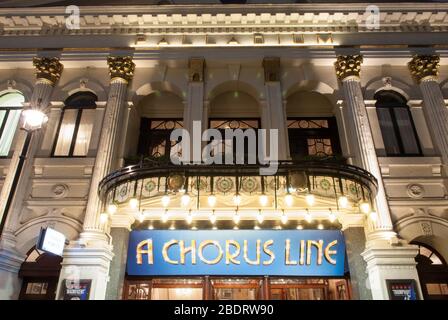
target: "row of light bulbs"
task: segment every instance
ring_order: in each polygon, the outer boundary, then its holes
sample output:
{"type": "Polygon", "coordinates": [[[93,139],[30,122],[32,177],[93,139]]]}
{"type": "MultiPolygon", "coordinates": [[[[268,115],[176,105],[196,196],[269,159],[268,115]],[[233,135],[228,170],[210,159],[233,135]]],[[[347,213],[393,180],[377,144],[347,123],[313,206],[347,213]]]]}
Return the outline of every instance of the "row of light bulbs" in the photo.
{"type": "MultiPolygon", "coordinates": [[[[343,195],[338,198],[338,203],[339,207],[343,209],[347,208],[349,204],[349,199],[343,195]]],[[[292,194],[289,193],[284,196],[284,203],[286,207],[292,207],[294,203],[294,198],[292,194]]],[[[360,211],[366,214],[370,213],[371,208],[369,202],[365,201],[362,201],[359,206],[360,207],[360,211]]],[[[183,207],[187,207],[191,201],[191,197],[186,193],[181,196],[181,203],[183,207]]],[[[315,196],[309,193],[305,195],[305,200],[308,206],[313,206],[315,203],[315,196]]],[[[164,208],[168,207],[171,201],[171,199],[169,195],[166,194],[161,197],[161,203],[164,208]]],[[[259,197],[259,202],[262,207],[266,207],[268,205],[269,199],[267,195],[261,194],[259,197]]],[[[212,194],[208,196],[207,200],[209,207],[213,208],[216,205],[217,199],[215,195],[212,194]]],[[[130,208],[136,210],[139,206],[139,200],[136,198],[131,198],[129,201],[130,208]]],[[[235,194],[233,197],[233,202],[236,207],[240,206],[242,199],[241,195],[235,194]]],[[[110,204],[107,209],[108,213],[113,214],[118,210],[117,206],[114,204],[110,204]]]]}

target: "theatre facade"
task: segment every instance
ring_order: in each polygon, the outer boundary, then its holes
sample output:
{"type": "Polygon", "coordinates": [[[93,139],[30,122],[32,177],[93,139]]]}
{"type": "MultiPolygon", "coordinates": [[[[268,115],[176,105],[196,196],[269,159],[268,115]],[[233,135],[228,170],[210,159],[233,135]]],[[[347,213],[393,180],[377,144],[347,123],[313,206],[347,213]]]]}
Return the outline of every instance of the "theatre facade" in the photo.
{"type": "Polygon", "coordinates": [[[0,299],[112,299],[299,300],[448,299],[448,108],[448,3],[381,3],[367,11],[368,3],[332,4],[325,3],[239,4],[223,4],[218,1],[159,4],[152,2],[123,5],[110,1],[99,1],[67,11],[63,1],[46,1],[42,6],[28,7],[20,1],[10,1],[11,7],[0,8],[0,206],[1,221],[0,260],[0,299]],[[67,240],[61,257],[46,251],[37,245],[42,228],[61,232],[67,240]]]}

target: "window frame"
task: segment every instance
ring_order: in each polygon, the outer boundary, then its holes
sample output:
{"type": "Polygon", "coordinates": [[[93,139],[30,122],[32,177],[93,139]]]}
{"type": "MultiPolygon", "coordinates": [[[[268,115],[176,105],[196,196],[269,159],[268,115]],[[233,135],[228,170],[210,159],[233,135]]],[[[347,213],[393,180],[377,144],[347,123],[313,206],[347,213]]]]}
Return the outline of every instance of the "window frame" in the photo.
{"type": "MultiPolygon", "coordinates": [[[[0,110],[2,111],[6,111],[5,115],[0,126],[0,141],[2,137],[5,130],[6,126],[10,113],[11,110],[23,110],[23,106],[0,106],[0,110]]],[[[17,126],[10,146],[7,155],[0,155],[0,159],[8,159],[11,151],[12,143],[14,142],[17,132],[17,127],[19,126],[20,122],[20,118],[19,116],[19,120],[16,126],[17,126]]],[[[7,91],[0,94],[0,98],[10,94],[18,94],[22,96],[23,98],[23,102],[25,102],[25,96],[19,91],[7,91]]]]}
{"type": "Polygon", "coordinates": [[[406,99],[400,94],[392,90],[383,90],[375,93],[376,104],[375,102],[375,107],[378,123],[383,141],[384,149],[387,157],[419,157],[423,156],[423,154],[418,133],[415,126],[414,119],[409,107],[406,102],[406,99]],[[417,153],[407,153],[406,154],[402,137],[395,112],[394,111],[399,108],[405,109],[409,118],[410,123],[417,147],[418,151],[417,153]],[[399,150],[399,153],[396,154],[388,152],[387,150],[380,118],[378,114],[378,109],[388,110],[388,113],[391,118],[393,129],[399,150]],[[395,102],[385,101],[387,102],[381,102],[378,96],[385,92],[395,97],[395,102]]]}
{"type": "MultiPolygon", "coordinates": [[[[61,113],[57,129],[55,138],[53,144],[51,153],[51,157],[56,158],[84,158],[88,157],[88,153],[82,156],[78,155],[73,155],[77,140],[80,124],[82,118],[83,110],[92,110],[97,108],[96,101],[97,103],[97,97],[92,105],[83,106],[71,105],[69,101],[77,95],[85,94],[86,93],[96,97],[96,95],[89,91],[84,92],[78,92],[73,94],[67,98],[66,103],[61,113]],[[64,118],[66,110],[77,110],[75,125],[72,136],[68,155],[55,155],[56,148],[59,140],[60,132],[64,118]]],[[[90,140],[89,142],[89,148],[90,146],[90,140]]]]}

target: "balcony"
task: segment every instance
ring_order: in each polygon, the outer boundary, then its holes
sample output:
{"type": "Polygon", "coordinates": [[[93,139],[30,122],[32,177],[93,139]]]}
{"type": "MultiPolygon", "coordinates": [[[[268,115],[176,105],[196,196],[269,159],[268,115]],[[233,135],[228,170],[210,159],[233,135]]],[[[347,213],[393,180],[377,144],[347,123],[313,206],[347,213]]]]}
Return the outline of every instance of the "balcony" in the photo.
{"type": "Polygon", "coordinates": [[[99,193],[104,203],[103,214],[114,214],[118,211],[133,214],[140,221],[155,221],[182,220],[189,224],[195,221],[209,220],[213,225],[217,220],[234,222],[235,225],[246,220],[262,222],[268,220],[276,219],[285,224],[289,219],[310,221],[314,219],[326,219],[333,223],[340,214],[369,214],[373,208],[373,200],[377,191],[377,180],[369,173],[361,168],[328,160],[279,161],[277,174],[270,176],[260,176],[261,165],[175,165],[169,162],[152,160],[142,161],[137,164],[124,167],[108,175],[100,182],[99,193]]]}

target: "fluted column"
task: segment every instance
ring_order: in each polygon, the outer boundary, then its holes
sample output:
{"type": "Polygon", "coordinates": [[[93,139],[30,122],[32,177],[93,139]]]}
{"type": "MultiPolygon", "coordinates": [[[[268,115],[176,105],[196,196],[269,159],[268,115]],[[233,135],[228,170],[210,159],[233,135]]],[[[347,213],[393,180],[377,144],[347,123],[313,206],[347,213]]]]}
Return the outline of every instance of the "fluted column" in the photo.
{"type": "Polygon", "coordinates": [[[266,107],[266,111],[264,114],[265,119],[264,120],[266,127],[265,129],[278,129],[278,160],[287,160],[289,155],[288,152],[287,125],[285,108],[283,102],[280,78],[280,59],[277,57],[268,57],[263,59],[263,64],[265,79],[266,107]]]}
{"type": "Polygon", "coordinates": [[[423,112],[428,124],[431,135],[445,167],[448,165],[448,112],[437,78],[439,70],[440,57],[436,55],[415,55],[408,64],[411,74],[416,82],[418,83],[423,97],[423,112]]]}
{"type": "Polygon", "coordinates": [[[378,181],[378,192],[375,200],[378,218],[374,226],[374,231],[392,231],[393,228],[381,173],[376,153],[375,147],[363,96],[359,74],[361,70],[362,56],[359,55],[349,56],[338,56],[335,66],[338,79],[342,81],[345,103],[344,113],[347,120],[348,128],[350,133],[350,151],[353,156],[354,164],[363,168],[373,174],[378,181]]]}
{"type": "MultiPolygon", "coordinates": [[[[10,169],[5,178],[3,187],[0,194],[0,221],[3,216],[7,215],[0,241],[0,277],[7,279],[11,273],[11,283],[18,282],[17,273],[24,258],[15,250],[16,242],[14,232],[18,226],[19,217],[22,209],[22,205],[25,195],[25,190],[28,183],[32,168],[32,164],[39,145],[40,138],[42,138],[44,127],[32,135],[20,130],[9,167],[10,169]],[[16,173],[20,166],[22,151],[26,143],[27,135],[29,140],[29,146],[26,152],[26,157],[23,163],[20,175],[17,180],[16,173]],[[13,192],[14,197],[7,208],[8,197],[13,192]],[[13,190],[13,185],[16,184],[15,193],[13,190]]],[[[46,113],[49,105],[54,86],[60,78],[63,68],[58,58],[52,57],[35,57],[33,60],[36,76],[36,80],[30,102],[29,109],[38,109],[46,113]]],[[[5,298],[13,298],[10,293],[3,290],[8,288],[0,288],[0,299],[5,298]]],[[[19,289],[15,285],[11,285],[11,288],[19,289]]]]}
{"type": "Polygon", "coordinates": [[[114,169],[114,163],[116,160],[117,141],[120,119],[124,114],[126,106],[126,102],[128,83],[132,79],[135,67],[131,57],[109,57],[107,61],[111,78],[108,99],[104,116],[94,169],[91,180],[88,200],[84,222],[84,231],[80,238],[102,240],[106,240],[100,221],[101,205],[101,201],[98,195],[98,186],[101,180],[114,169]]]}

